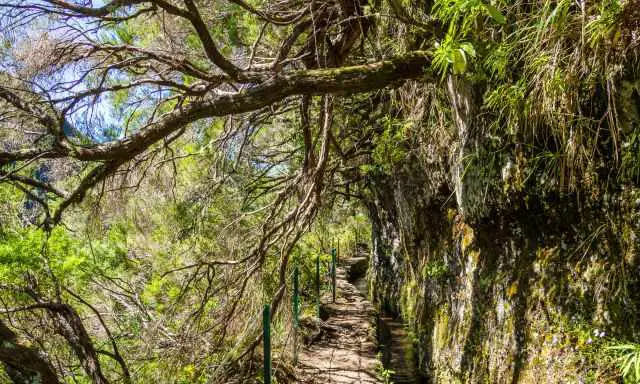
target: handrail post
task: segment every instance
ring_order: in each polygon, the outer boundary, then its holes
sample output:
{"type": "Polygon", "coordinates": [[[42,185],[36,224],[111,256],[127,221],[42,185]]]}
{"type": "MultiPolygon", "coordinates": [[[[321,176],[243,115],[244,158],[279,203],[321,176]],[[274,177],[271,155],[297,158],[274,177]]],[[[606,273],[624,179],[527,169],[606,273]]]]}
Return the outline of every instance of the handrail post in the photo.
{"type": "Polygon", "coordinates": [[[270,306],[265,303],[263,311],[263,334],[264,356],[264,384],[271,384],[271,343],[270,320],[270,306]]]}
{"type": "Polygon", "coordinates": [[[318,255],[316,259],[316,283],[315,281],[316,289],[316,301],[317,317],[320,318],[320,255],[318,255]]]}
{"type": "Polygon", "coordinates": [[[294,337],[294,366],[297,365],[298,357],[298,339],[299,317],[299,303],[300,305],[299,296],[299,269],[296,265],[294,269],[293,282],[293,315],[294,337]]]}
{"type": "Polygon", "coordinates": [[[336,248],[332,248],[332,254],[331,252],[332,258],[332,267],[331,269],[332,287],[333,303],[337,302],[336,301],[336,248]]]}

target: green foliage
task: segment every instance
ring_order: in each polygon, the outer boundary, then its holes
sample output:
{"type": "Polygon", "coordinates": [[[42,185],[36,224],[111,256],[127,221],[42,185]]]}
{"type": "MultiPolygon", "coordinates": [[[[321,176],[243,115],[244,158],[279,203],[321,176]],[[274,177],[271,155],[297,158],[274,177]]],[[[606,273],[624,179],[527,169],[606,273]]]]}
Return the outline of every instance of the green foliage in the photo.
{"type": "Polygon", "coordinates": [[[640,344],[634,343],[620,343],[618,342],[605,348],[610,352],[616,356],[616,358],[620,372],[625,381],[625,383],[634,384],[640,383],[640,344]]]}
{"type": "Polygon", "coordinates": [[[607,41],[617,42],[615,41],[620,38],[619,23],[619,18],[623,10],[623,8],[620,0],[607,0],[600,2],[599,14],[591,20],[587,25],[587,33],[589,37],[589,43],[592,48],[596,48],[607,41]]]}
{"type": "Polygon", "coordinates": [[[22,277],[24,273],[32,271],[42,272],[43,261],[41,257],[44,240],[44,235],[42,231],[38,230],[23,230],[14,232],[4,233],[0,245],[0,278],[4,281],[14,281],[22,277]]]}
{"type": "Polygon", "coordinates": [[[423,268],[423,277],[426,278],[439,279],[444,277],[448,275],[449,271],[449,267],[444,261],[440,260],[434,260],[425,264],[423,268]]]}
{"type": "Polygon", "coordinates": [[[383,368],[380,371],[380,376],[383,378],[383,382],[386,384],[393,384],[393,381],[392,383],[391,378],[395,373],[395,371],[391,369],[387,369],[383,368]]]}
{"type": "Polygon", "coordinates": [[[497,7],[491,4],[483,4],[486,10],[489,15],[496,23],[500,24],[504,24],[506,23],[506,19],[505,17],[500,11],[497,7]]]}
{"type": "Polygon", "coordinates": [[[507,43],[499,43],[490,48],[482,64],[490,77],[499,80],[505,80],[507,76],[510,62],[508,61],[513,54],[513,46],[507,43]]]}
{"type": "Polygon", "coordinates": [[[470,32],[473,27],[476,20],[482,16],[491,18],[496,24],[505,24],[506,18],[499,9],[495,5],[479,0],[438,0],[434,3],[433,12],[434,16],[449,24],[449,34],[459,33],[465,35],[470,32]]]}
{"type": "Polygon", "coordinates": [[[388,116],[384,116],[381,121],[382,128],[382,132],[374,137],[374,147],[373,154],[374,165],[367,165],[362,169],[366,172],[377,168],[383,172],[391,172],[394,168],[405,160],[407,155],[406,144],[406,137],[407,129],[411,126],[408,122],[388,116]]]}
{"type": "Polygon", "coordinates": [[[304,304],[302,308],[315,305],[315,259],[320,258],[321,275],[323,280],[323,290],[329,290],[328,271],[328,266],[331,260],[331,247],[340,248],[339,258],[344,258],[352,256],[355,249],[355,242],[366,243],[370,241],[370,231],[368,219],[360,210],[345,202],[337,205],[333,209],[321,212],[312,229],[299,240],[291,256],[291,274],[296,264],[300,270],[300,293],[304,304]]]}
{"type": "Polygon", "coordinates": [[[472,44],[468,42],[456,42],[451,34],[447,34],[442,43],[436,43],[436,48],[433,59],[433,66],[436,71],[440,73],[443,79],[449,72],[450,68],[454,74],[464,74],[468,68],[469,60],[476,57],[476,53],[472,44]]]}
{"type": "MultiPolygon", "coordinates": [[[[278,271],[284,252],[275,244],[251,275],[232,263],[222,266],[211,261],[238,260],[256,245],[254,240],[297,202],[295,197],[271,218],[266,211],[277,195],[271,186],[293,175],[302,161],[299,116],[286,111],[273,117],[273,122],[255,125],[248,136],[229,139],[227,147],[219,144],[221,135],[232,135],[237,128],[235,119],[213,119],[194,124],[182,138],[150,155],[148,174],[136,194],[103,199],[104,215],[93,216],[95,207],[86,203],[62,225],[49,234],[27,223],[23,192],[7,184],[0,185],[0,282],[20,285],[33,276],[46,295],[56,282],[96,304],[118,334],[118,342],[131,361],[138,382],[207,382],[209,370],[236,356],[254,334],[247,322],[278,289],[278,271]],[[223,340],[218,332],[236,295],[237,277],[247,277],[247,290],[238,300],[237,311],[223,340]],[[248,155],[236,161],[237,151],[245,138],[248,155]]],[[[561,190],[585,187],[597,168],[619,167],[620,182],[640,180],[640,138],[632,99],[638,85],[617,89],[618,79],[637,76],[624,68],[638,65],[618,47],[625,34],[621,21],[624,9],[623,1],[584,2],[584,10],[571,0],[545,1],[532,5],[524,1],[436,0],[430,15],[409,0],[399,1],[409,16],[443,25],[444,38],[434,43],[432,67],[442,80],[451,74],[471,83],[477,116],[473,116],[473,136],[467,144],[471,150],[463,156],[464,176],[474,175],[491,187],[501,181],[504,188],[482,188],[486,196],[495,191],[536,193],[528,186],[561,190]]],[[[339,242],[342,257],[356,250],[355,244],[370,241],[370,226],[357,201],[346,202],[337,194],[351,181],[355,192],[370,197],[361,185],[380,175],[392,175],[418,156],[419,166],[447,168],[463,139],[458,137],[447,88],[425,76],[423,80],[377,95],[343,97],[333,106],[336,144],[331,144],[331,156],[319,199],[331,209],[320,210],[313,225],[294,246],[286,276],[299,265],[302,311],[314,314],[315,260],[320,257],[325,290],[330,249],[339,242]],[[338,160],[334,146],[363,156],[338,160]]],[[[247,51],[261,35],[253,61],[265,64],[293,27],[278,29],[233,3],[213,1],[204,16],[216,21],[207,26],[223,54],[230,58],[247,51]]],[[[358,57],[348,57],[347,63],[357,63],[408,47],[431,45],[431,38],[424,38],[424,27],[382,18],[385,12],[372,2],[364,11],[381,31],[374,45],[363,39],[358,57]]],[[[97,39],[111,45],[133,44],[161,52],[167,32],[158,20],[146,18],[108,24],[97,39]]],[[[128,133],[136,131],[153,115],[172,111],[179,105],[170,92],[156,111],[145,90],[120,90],[110,96],[116,114],[129,120],[128,133]],[[148,103],[133,111],[129,107],[137,97],[148,103]]],[[[413,324],[424,279],[442,280],[451,273],[443,260],[432,260],[402,289],[400,306],[413,324]]],[[[184,59],[208,72],[212,67],[191,27],[172,44],[185,46],[184,59]]],[[[627,380],[638,380],[638,349],[636,344],[624,344],[610,350],[621,355],[620,366],[627,380]]],[[[290,319],[283,310],[273,322],[276,349],[286,347],[290,319]]],[[[137,76],[114,70],[103,85],[113,87],[137,76]]],[[[447,170],[429,171],[435,185],[445,186],[451,180],[447,170]]],[[[201,81],[192,76],[167,74],[168,79],[190,86],[201,81]]],[[[311,100],[312,134],[317,135],[315,120],[320,108],[317,98],[311,100]]],[[[24,296],[7,293],[8,305],[27,303],[24,296]]],[[[590,334],[582,329],[576,335],[579,345],[584,346],[590,334]]],[[[98,345],[108,345],[102,333],[91,333],[98,345]]],[[[116,126],[103,135],[116,139],[122,132],[116,126]]],[[[66,350],[53,348],[52,357],[69,357],[66,350]]],[[[99,85],[104,78],[87,76],[88,85],[99,85]]],[[[189,96],[179,103],[184,107],[201,96],[189,96]]],[[[291,52],[300,52],[300,41],[295,41],[291,52]]],[[[386,383],[393,371],[381,370],[386,383]]],[[[233,57],[234,62],[245,64],[246,58],[233,57]]],[[[326,35],[329,42],[336,36],[333,30],[326,35]]],[[[62,299],[79,304],[66,293],[62,299]]],[[[138,70],[155,73],[143,65],[138,70]]],[[[251,2],[258,7],[268,2],[251,2]]]]}
{"type": "Polygon", "coordinates": [[[622,145],[622,175],[625,179],[640,182],[640,131],[635,130],[627,136],[627,140],[622,145]]]}
{"type": "MultiPolygon", "coordinates": [[[[443,78],[449,74],[465,74],[464,79],[485,94],[481,126],[490,128],[491,136],[485,135],[492,150],[506,152],[502,159],[520,158],[517,171],[525,175],[526,184],[541,190],[573,191],[586,186],[590,195],[597,196],[598,183],[596,168],[600,160],[615,159],[613,166],[618,169],[619,181],[636,181],[638,177],[637,138],[626,107],[630,94],[626,88],[616,91],[616,82],[637,79],[637,61],[626,54],[631,32],[622,22],[626,4],[618,0],[610,0],[576,6],[571,0],[545,1],[532,8],[521,2],[494,2],[489,4],[478,0],[441,0],[435,2],[432,13],[445,27],[447,32],[443,40],[436,43],[432,66],[443,78]],[[516,154],[513,147],[527,146],[516,154]]],[[[485,166],[484,154],[479,154],[478,166],[485,166]]],[[[494,177],[489,184],[501,182],[494,177]]]]}
{"type": "Polygon", "coordinates": [[[22,191],[10,185],[2,184],[0,187],[0,237],[6,231],[10,229],[19,226],[19,216],[18,214],[21,206],[25,199],[22,191]]]}
{"type": "Polygon", "coordinates": [[[514,135],[519,129],[523,116],[527,116],[526,91],[526,84],[522,79],[515,84],[507,84],[501,85],[489,91],[485,96],[485,104],[486,108],[496,112],[496,119],[492,127],[495,132],[506,130],[509,134],[514,135]]]}
{"type": "Polygon", "coordinates": [[[127,264],[126,253],[126,241],[120,227],[116,226],[110,230],[104,240],[87,243],[83,240],[77,239],[68,231],[62,227],[57,227],[48,235],[41,229],[29,227],[6,232],[0,235],[0,277],[4,282],[21,283],[26,273],[46,279],[51,274],[63,284],[73,287],[82,287],[91,274],[99,271],[108,270],[113,271],[127,264]]]}

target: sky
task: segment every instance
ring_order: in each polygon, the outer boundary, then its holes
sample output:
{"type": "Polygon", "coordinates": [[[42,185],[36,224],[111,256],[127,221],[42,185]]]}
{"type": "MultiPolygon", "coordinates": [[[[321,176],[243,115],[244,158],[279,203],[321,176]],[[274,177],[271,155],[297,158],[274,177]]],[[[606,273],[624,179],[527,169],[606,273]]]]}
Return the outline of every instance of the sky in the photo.
{"type": "MultiPolygon", "coordinates": [[[[72,33],[70,28],[59,21],[48,18],[41,17],[18,29],[6,29],[6,23],[16,18],[4,18],[0,23],[0,38],[7,43],[1,52],[0,61],[0,71],[11,77],[18,77],[25,64],[30,66],[38,57],[38,51],[44,35],[53,40],[67,37],[72,33]],[[27,52],[26,59],[24,54],[19,52],[27,52]]],[[[111,95],[104,95],[91,101],[91,106],[84,107],[67,115],[68,120],[65,129],[66,134],[79,133],[84,137],[96,142],[103,142],[117,138],[121,138],[124,133],[124,120],[122,110],[115,104],[111,95]]],[[[65,90],[61,86],[81,79],[86,70],[86,62],[75,65],[68,65],[46,74],[32,79],[33,83],[30,87],[34,92],[44,95],[50,99],[62,98],[87,89],[88,81],[82,81],[72,88],[65,90]]],[[[79,30],[89,30],[91,19],[80,18],[73,23],[73,27],[79,30]]],[[[102,30],[99,36],[94,32],[87,34],[92,38],[96,39],[107,36],[112,40],[119,39],[116,33],[102,30]]],[[[108,77],[111,81],[125,78],[124,74],[116,70],[111,70],[108,77]]],[[[94,0],[91,5],[95,7],[103,6],[105,2],[101,0],[94,0]]],[[[38,0],[29,0],[28,4],[44,4],[38,0]]],[[[59,110],[64,107],[65,103],[56,103],[59,110]]],[[[78,4],[87,5],[85,1],[74,0],[78,4]]]]}

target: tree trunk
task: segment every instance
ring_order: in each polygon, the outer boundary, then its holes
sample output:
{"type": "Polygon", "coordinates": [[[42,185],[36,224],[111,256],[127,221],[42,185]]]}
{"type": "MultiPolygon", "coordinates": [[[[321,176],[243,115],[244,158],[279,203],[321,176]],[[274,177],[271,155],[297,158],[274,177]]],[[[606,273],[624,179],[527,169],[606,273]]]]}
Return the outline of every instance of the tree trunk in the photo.
{"type": "Polygon", "coordinates": [[[12,331],[0,320],[0,359],[8,375],[15,384],[29,384],[33,383],[52,384],[56,384],[60,383],[54,370],[46,359],[36,350],[18,343],[16,334],[12,331]]]}

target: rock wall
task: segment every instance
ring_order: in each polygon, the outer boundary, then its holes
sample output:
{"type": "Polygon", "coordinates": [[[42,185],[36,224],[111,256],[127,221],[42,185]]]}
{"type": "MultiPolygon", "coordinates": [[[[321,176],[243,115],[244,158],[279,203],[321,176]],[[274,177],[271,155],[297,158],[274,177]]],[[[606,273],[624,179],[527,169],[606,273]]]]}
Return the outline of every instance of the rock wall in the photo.
{"type": "Polygon", "coordinates": [[[379,175],[371,180],[371,195],[367,203],[372,221],[372,254],[370,269],[376,304],[401,315],[414,338],[420,357],[420,369],[435,383],[519,383],[618,382],[609,362],[600,361],[592,351],[610,337],[627,340],[637,338],[640,331],[640,275],[638,251],[640,244],[640,189],[625,187],[604,193],[597,199],[587,199],[576,194],[538,196],[523,194],[495,203],[496,199],[487,199],[481,215],[465,218],[453,196],[458,188],[455,184],[415,166],[404,166],[392,175],[379,175]]]}

